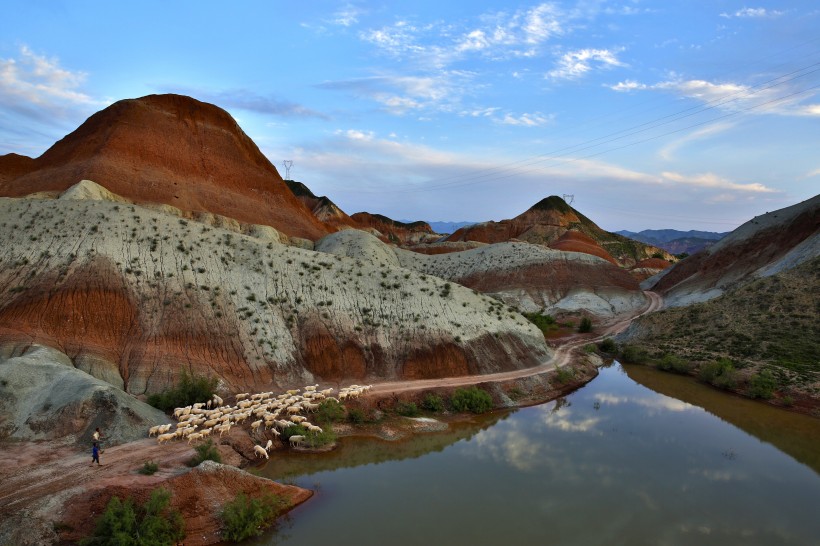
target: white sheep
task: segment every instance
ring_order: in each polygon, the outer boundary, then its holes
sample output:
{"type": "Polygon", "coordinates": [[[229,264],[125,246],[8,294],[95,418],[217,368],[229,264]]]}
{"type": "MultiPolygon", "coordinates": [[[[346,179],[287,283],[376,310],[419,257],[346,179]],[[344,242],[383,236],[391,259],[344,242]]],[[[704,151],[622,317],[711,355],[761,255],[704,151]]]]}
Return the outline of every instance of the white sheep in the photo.
{"type": "Polygon", "coordinates": [[[223,399],[218,396],[215,393],[212,398],[214,402],[214,404],[218,407],[223,405],[223,399]]]}
{"type": "Polygon", "coordinates": [[[301,444],[305,439],[306,437],[303,435],[294,435],[289,438],[290,445],[294,447],[301,444]]]}
{"type": "Polygon", "coordinates": [[[303,423],[302,425],[306,427],[310,432],[322,433],[323,429],[319,426],[308,423],[303,423]]]}
{"type": "Polygon", "coordinates": [[[202,433],[192,433],[187,436],[188,440],[188,444],[195,440],[199,440],[204,437],[202,433]]]}
{"type": "Polygon", "coordinates": [[[269,459],[268,453],[267,452],[265,448],[259,445],[255,445],[254,447],[254,451],[259,458],[263,457],[263,455],[265,459],[269,459]]]}
{"type": "Polygon", "coordinates": [[[245,399],[248,398],[249,394],[247,393],[240,393],[235,396],[235,401],[237,401],[237,402],[245,399]]]}
{"type": "Polygon", "coordinates": [[[303,416],[295,415],[294,415],[290,417],[290,420],[294,423],[301,423],[301,422],[306,420],[307,418],[303,416]]]}
{"type": "Polygon", "coordinates": [[[161,427],[161,425],[156,425],[158,426],[153,426],[149,428],[148,436],[150,437],[154,436],[158,434],[161,427]]]}
{"type": "Polygon", "coordinates": [[[160,434],[157,438],[158,444],[162,444],[168,441],[173,440],[176,436],[176,434],[172,433],[168,434],[160,434]]]}
{"type": "Polygon", "coordinates": [[[265,448],[266,452],[269,452],[273,445],[273,444],[272,440],[269,439],[266,444],[265,448]]]}

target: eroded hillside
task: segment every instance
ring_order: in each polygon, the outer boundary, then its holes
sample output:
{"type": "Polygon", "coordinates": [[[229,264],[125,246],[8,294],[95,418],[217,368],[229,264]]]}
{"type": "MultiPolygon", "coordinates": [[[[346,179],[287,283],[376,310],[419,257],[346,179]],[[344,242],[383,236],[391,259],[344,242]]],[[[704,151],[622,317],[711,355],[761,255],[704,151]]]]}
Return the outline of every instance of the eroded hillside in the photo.
{"type": "Polygon", "coordinates": [[[0,336],[3,341],[27,340],[58,348],[89,373],[114,382],[121,381],[127,391],[137,394],[161,389],[174,382],[181,369],[216,375],[232,388],[350,378],[418,378],[492,372],[537,364],[549,351],[540,332],[516,312],[496,312],[499,302],[440,278],[389,264],[310,251],[251,236],[131,204],[97,200],[0,199],[0,225],[5,233],[0,258],[0,336]]]}

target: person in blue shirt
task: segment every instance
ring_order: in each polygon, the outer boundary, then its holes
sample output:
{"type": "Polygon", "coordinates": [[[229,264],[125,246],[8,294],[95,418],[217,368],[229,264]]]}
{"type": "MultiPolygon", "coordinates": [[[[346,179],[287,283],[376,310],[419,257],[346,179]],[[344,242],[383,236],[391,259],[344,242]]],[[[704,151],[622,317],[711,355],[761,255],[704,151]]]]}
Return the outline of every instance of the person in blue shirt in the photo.
{"type": "Polygon", "coordinates": [[[100,467],[101,465],[99,458],[99,454],[100,452],[99,447],[97,442],[92,443],[92,462],[90,466],[94,466],[93,465],[95,461],[100,467]]]}

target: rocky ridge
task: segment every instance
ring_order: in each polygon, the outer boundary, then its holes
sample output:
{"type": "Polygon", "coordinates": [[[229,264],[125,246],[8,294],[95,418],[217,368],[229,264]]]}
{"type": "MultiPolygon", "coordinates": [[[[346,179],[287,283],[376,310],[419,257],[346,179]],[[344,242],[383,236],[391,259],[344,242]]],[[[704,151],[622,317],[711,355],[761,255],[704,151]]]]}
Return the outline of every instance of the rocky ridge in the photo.
{"type": "Polygon", "coordinates": [[[487,243],[496,243],[517,240],[548,246],[557,243],[561,250],[588,252],[625,267],[631,267],[641,260],[657,255],[667,260],[674,261],[674,257],[659,248],[647,245],[604,230],[570,206],[559,196],[550,196],[538,202],[526,211],[512,219],[495,222],[491,221],[472,225],[458,230],[445,240],[450,241],[477,241],[487,243]],[[577,232],[577,236],[571,233],[568,239],[560,240],[567,232],[577,232]]]}
{"type": "Polygon", "coordinates": [[[0,244],[0,342],[14,342],[23,339],[60,349],[74,361],[94,360],[89,372],[134,394],[158,391],[174,383],[182,369],[219,377],[227,388],[239,390],[253,386],[304,384],[318,380],[434,377],[491,372],[534,365],[550,353],[539,331],[519,314],[506,314],[499,319],[487,309],[495,300],[444,280],[390,263],[323,254],[266,239],[264,229],[255,237],[148,208],[109,200],[0,198],[0,217],[7,236],[0,244]]]}
{"type": "Polygon", "coordinates": [[[646,305],[646,300],[634,278],[625,270],[603,259],[584,253],[559,251],[524,242],[491,244],[460,252],[436,255],[426,255],[388,246],[369,234],[351,230],[329,235],[316,242],[316,250],[324,252],[396,265],[425,274],[443,278],[488,295],[522,312],[542,312],[551,314],[583,312],[602,317],[608,317],[636,310],[646,305]]]}

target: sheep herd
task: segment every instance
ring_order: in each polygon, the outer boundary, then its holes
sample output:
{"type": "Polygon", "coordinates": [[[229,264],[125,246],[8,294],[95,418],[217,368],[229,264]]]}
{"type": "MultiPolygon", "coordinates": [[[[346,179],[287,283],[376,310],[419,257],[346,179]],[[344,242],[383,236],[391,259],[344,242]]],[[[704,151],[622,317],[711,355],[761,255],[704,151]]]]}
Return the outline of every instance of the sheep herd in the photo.
{"type": "MultiPolygon", "coordinates": [[[[155,436],[160,444],[170,441],[187,439],[188,443],[199,441],[218,433],[220,437],[234,426],[241,425],[248,420],[251,434],[255,435],[260,429],[269,431],[277,437],[288,427],[300,425],[313,433],[323,433],[322,428],[309,422],[306,415],[317,411],[324,400],[340,401],[357,398],[370,390],[371,386],[351,385],[340,390],[338,399],[331,396],[333,387],[318,391],[318,384],[298,389],[292,389],[278,395],[271,392],[254,393],[240,393],[235,395],[235,406],[224,405],[223,399],[216,395],[206,402],[175,409],[173,415],[177,422],[151,427],[148,432],[149,437],[155,436]]],[[[254,450],[257,457],[267,458],[273,442],[269,439],[265,446],[255,445],[254,450]]],[[[305,435],[290,435],[289,442],[292,447],[297,447],[305,441],[305,435]]]]}

